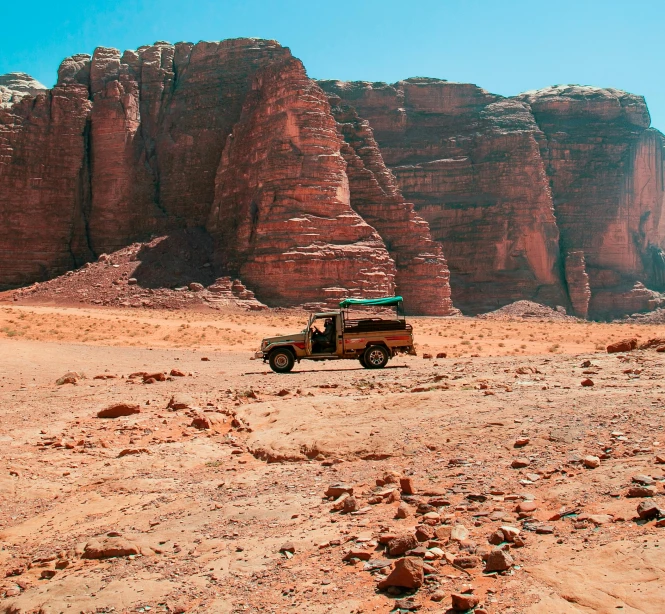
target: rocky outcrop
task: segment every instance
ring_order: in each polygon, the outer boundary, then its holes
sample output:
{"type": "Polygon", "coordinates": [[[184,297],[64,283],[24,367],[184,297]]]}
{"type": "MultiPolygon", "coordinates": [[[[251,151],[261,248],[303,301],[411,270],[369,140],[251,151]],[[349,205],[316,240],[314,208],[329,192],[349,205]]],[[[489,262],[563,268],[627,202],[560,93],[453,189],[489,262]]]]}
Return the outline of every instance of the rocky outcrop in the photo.
{"type": "Polygon", "coordinates": [[[415,214],[412,204],[405,202],[393,175],[386,167],[368,122],[360,119],[351,107],[340,105],[341,101],[333,95],[331,102],[338,127],[345,140],[341,151],[347,164],[351,206],[364,220],[377,229],[396,265],[396,293],[403,296],[406,308],[424,315],[450,315],[457,312],[450,298],[449,271],[440,245],[432,240],[427,222],[415,214]]]}
{"type": "Polygon", "coordinates": [[[523,299],[563,307],[582,317],[609,318],[660,306],[665,285],[664,136],[652,128],[644,99],[618,90],[561,85],[505,99],[473,85],[419,78],[393,84],[328,81],[314,84],[288,49],[271,40],[239,39],[212,43],[158,43],[123,52],[108,47],[68,58],[59,66],[57,86],[50,90],[20,72],[0,78],[0,289],[48,278],[131,244],[196,228],[214,248],[215,275],[239,278],[272,305],[329,304],[349,295],[379,296],[399,291],[411,312],[446,316],[455,312],[450,296],[466,314],[480,313],[523,299]]]}
{"type": "Polygon", "coordinates": [[[369,121],[386,163],[393,172],[406,199],[414,203],[417,214],[429,222],[433,238],[440,242],[448,261],[455,304],[467,314],[490,310],[518,299],[527,299],[558,304],[567,302],[560,273],[558,233],[539,143],[544,138],[525,103],[494,96],[475,86],[428,79],[411,79],[394,84],[323,82],[324,89],[355,109],[361,117],[369,121]]]}
{"type": "Polygon", "coordinates": [[[0,108],[8,108],[19,101],[26,96],[35,96],[48,90],[45,86],[26,73],[17,72],[0,75],[0,108]]]}
{"type": "Polygon", "coordinates": [[[344,294],[369,297],[391,295],[394,290],[395,266],[377,232],[352,210],[345,162],[341,154],[342,141],[324,93],[307,76],[299,60],[290,59],[270,65],[257,75],[238,122],[228,140],[219,168],[215,200],[207,227],[218,246],[216,252],[219,267],[236,273],[255,290],[259,299],[278,305],[317,301],[327,290],[343,288],[344,294]]]}
{"type": "Polygon", "coordinates": [[[352,107],[371,125],[385,161],[394,174],[406,198],[414,202],[417,213],[429,221],[433,237],[441,243],[450,268],[453,299],[464,312],[479,312],[520,298],[569,307],[583,315],[587,281],[574,272],[580,262],[565,264],[568,252],[583,252],[591,294],[590,316],[622,315],[623,306],[652,304],[634,284],[640,281],[655,290],[665,289],[663,158],[664,136],[649,127],[649,116],[643,98],[616,90],[574,86],[557,86],[507,99],[490,94],[475,86],[428,79],[411,79],[394,84],[322,82],[324,89],[352,107]],[[613,295],[625,297],[617,301],[608,300],[613,295]]]}
{"type": "Polygon", "coordinates": [[[663,173],[663,150],[665,139],[661,133],[649,128],[650,118],[644,98],[617,90],[575,86],[557,86],[523,94],[519,98],[529,104],[546,139],[541,145],[553,194],[557,221],[561,234],[562,251],[583,250],[592,294],[590,314],[595,317],[622,313],[622,304],[646,307],[649,303],[641,291],[632,292],[634,282],[655,283],[650,247],[661,248],[665,240],[663,173]],[[609,299],[614,294],[625,298],[615,301],[609,299]]]}
{"type": "Polygon", "coordinates": [[[0,287],[17,286],[48,277],[75,267],[90,258],[91,254],[86,240],[86,225],[84,206],[89,186],[85,163],[87,134],[91,109],[87,87],[77,83],[66,83],[34,96],[27,96],[0,111],[0,287]]]}

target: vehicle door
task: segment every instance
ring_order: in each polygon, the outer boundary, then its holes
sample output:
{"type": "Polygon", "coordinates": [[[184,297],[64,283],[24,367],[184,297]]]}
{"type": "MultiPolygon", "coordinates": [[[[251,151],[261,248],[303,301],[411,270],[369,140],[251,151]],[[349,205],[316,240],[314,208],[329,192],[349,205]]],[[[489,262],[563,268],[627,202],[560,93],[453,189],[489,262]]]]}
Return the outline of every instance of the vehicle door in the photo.
{"type": "Polygon", "coordinates": [[[336,345],[335,343],[336,351],[336,355],[341,357],[344,353],[344,339],[343,318],[341,313],[335,316],[335,333],[336,345]]]}
{"type": "Polygon", "coordinates": [[[305,330],[305,348],[307,356],[310,356],[312,353],[312,326],[316,317],[313,313],[309,318],[307,326],[305,330]]]}

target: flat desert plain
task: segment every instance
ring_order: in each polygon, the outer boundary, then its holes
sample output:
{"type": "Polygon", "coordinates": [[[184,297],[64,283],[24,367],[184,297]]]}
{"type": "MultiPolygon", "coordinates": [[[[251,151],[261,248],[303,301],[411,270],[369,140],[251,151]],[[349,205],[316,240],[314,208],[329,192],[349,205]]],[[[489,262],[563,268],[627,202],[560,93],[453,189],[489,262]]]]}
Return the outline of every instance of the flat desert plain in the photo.
{"type": "Polygon", "coordinates": [[[664,613],[665,604],[665,511],[664,354],[653,349],[607,354],[607,343],[634,336],[640,343],[665,334],[661,326],[538,320],[412,318],[420,356],[395,358],[383,371],[365,370],[356,362],[300,363],[290,375],[278,375],[252,356],[262,337],[302,329],[307,315],[294,311],[170,311],[3,304],[0,314],[0,613],[192,612],[359,613],[400,611],[457,612],[468,606],[490,614],[664,613]],[[97,417],[107,408],[113,417],[97,417]]]}

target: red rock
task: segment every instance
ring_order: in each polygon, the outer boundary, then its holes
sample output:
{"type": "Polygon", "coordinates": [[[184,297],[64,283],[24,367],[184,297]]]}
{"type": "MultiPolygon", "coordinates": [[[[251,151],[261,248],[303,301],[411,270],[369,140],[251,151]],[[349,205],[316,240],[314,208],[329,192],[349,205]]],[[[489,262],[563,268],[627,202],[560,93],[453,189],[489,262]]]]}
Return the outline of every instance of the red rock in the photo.
{"type": "Polygon", "coordinates": [[[459,556],[456,556],[454,560],[453,559],[453,564],[464,569],[467,569],[477,567],[480,565],[481,560],[478,556],[470,555],[463,555],[459,556]]]}
{"type": "Polygon", "coordinates": [[[565,264],[565,277],[569,295],[573,310],[573,314],[580,318],[586,319],[588,315],[589,303],[591,296],[591,291],[589,285],[589,277],[586,271],[586,265],[584,251],[570,251],[566,253],[565,264]]]}
{"type": "Polygon", "coordinates": [[[342,141],[325,95],[307,76],[301,63],[294,59],[285,59],[262,70],[256,77],[239,119],[224,149],[216,179],[216,192],[207,227],[218,245],[216,258],[220,267],[236,271],[256,292],[260,299],[275,305],[336,301],[344,295],[385,296],[394,292],[395,266],[378,233],[351,208],[346,164],[341,153],[342,141]]]}
{"type": "Polygon", "coordinates": [[[613,353],[628,352],[637,348],[637,338],[632,338],[613,343],[607,346],[607,353],[613,353]]]}
{"type": "Polygon", "coordinates": [[[485,568],[485,572],[500,571],[507,571],[513,564],[513,560],[509,553],[500,549],[494,549],[488,556],[485,568]]]}
{"type": "Polygon", "coordinates": [[[534,512],[537,508],[537,504],[533,501],[523,501],[517,505],[516,511],[521,512],[534,512]]]}
{"type": "Polygon", "coordinates": [[[581,386],[586,387],[590,387],[594,386],[594,382],[590,379],[589,378],[585,378],[585,379],[581,381],[581,386]]]}
{"type": "Polygon", "coordinates": [[[452,593],[451,596],[452,604],[452,608],[454,611],[465,612],[470,610],[474,608],[478,605],[480,600],[477,596],[470,594],[452,593]]]}
{"type": "Polygon", "coordinates": [[[500,98],[473,85],[418,78],[401,81],[392,85],[366,82],[347,83],[331,81],[321,83],[324,89],[369,122],[388,167],[394,174],[406,200],[414,203],[416,214],[428,221],[432,238],[442,243],[450,271],[454,302],[465,314],[486,311],[518,299],[549,300],[558,305],[567,302],[560,271],[559,238],[545,166],[538,143],[545,138],[525,102],[500,98]],[[483,125],[481,139],[467,136],[477,133],[479,123],[483,125]]]}
{"type": "Polygon", "coordinates": [[[388,554],[392,556],[399,556],[412,549],[416,548],[418,545],[418,541],[414,534],[410,533],[393,538],[387,545],[388,554]]]}
{"type": "Polygon", "coordinates": [[[139,554],[140,550],[137,545],[127,540],[120,537],[112,537],[99,540],[95,539],[88,542],[85,547],[82,558],[87,559],[101,559],[115,557],[122,557],[139,554]]]}
{"type": "Polygon", "coordinates": [[[118,404],[113,404],[97,412],[97,417],[102,418],[116,418],[140,413],[141,410],[139,405],[128,403],[116,403],[118,404]]]}
{"type": "Polygon", "coordinates": [[[400,478],[400,488],[403,494],[410,495],[415,494],[415,489],[412,478],[404,477],[406,478],[400,478]]]}
{"type": "Polygon", "coordinates": [[[183,372],[177,369],[172,369],[170,372],[170,376],[177,377],[185,377],[186,374],[183,372]]]}
{"type": "Polygon", "coordinates": [[[173,395],[169,401],[167,408],[174,410],[188,409],[194,405],[194,400],[190,395],[182,393],[178,393],[173,395]]]}
{"type": "Polygon", "coordinates": [[[387,578],[378,583],[378,589],[384,589],[392,586],[410,589],[418,589],[424,584],[424,575],[422,559],[415,557],[405,557],[397,561],[394,568],[387,578]]]}
{"type": "Polygon", "coordinates": [[[530,460],[525,458],[515,458],[511,463],[511,467],[514,468],[524,468],[529,466],[530,464],[530,460]]]}

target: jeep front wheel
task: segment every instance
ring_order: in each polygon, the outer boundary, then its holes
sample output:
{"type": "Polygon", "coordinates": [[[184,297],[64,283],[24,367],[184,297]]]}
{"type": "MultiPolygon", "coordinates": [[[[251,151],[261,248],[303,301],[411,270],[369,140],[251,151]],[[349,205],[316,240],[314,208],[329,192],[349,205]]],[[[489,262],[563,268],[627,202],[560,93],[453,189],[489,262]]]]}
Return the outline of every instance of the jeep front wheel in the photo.
{"type": "Polygon", "coordinates": [[[366,367],[370,369],[375,369],[382,368],[387,364],[389,357],[387,350],[382,346],[375,345],[367,348],[364,354],[364,362],[366,367]]]}
{"type": "Polygon", "coordinates": [[[293,368],[295,360],[294,356],[290,349],[284,349],[277,349],[272,352],[269,357],[269,363],[272,370],[277,373],[289,373],[293,368]]]}

